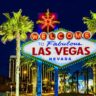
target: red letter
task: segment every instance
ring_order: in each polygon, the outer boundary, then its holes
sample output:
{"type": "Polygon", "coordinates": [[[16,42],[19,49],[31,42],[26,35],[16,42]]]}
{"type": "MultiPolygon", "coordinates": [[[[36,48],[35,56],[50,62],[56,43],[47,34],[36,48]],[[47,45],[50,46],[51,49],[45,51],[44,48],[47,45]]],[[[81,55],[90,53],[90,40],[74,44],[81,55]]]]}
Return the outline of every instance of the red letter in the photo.
{"type": "Polygon", "coordinates": [[[50,40],[54,40],[56,38],[55,33],[51,32],[50,34],[49,32],[49,38],[50,40]]]}
{"type": "Polygon", "coordinates": [[[33,47],[32,50],[32,55],[37,55],[35,52],[35,47],[33,47]]]}
{"type": "Polygon", "coordinates": [[[69,32],[66,33],[66,38],[70,40],[71,39],[73,38],[73,33],[69,31],[69,32]]]}
{"type": "Polygon", "coordinates": [[[64,47],[63,49],[63,53],[64,55],[68,55],[68,47],[64,47]]]}
{"type": "Polygon", "coordinates": [[[40,47],[38,55],[42,55],[40,54],[44,55],[44,51],[43,47],[40,47]]]}
{"type": "Polygon", "coordinates": [[[85,55],[89,55],[90,53],[89,49],[88,51],[89,47],[85,47],[85,51],[86,51],[85,55]]]}
{"type": "Polygon", "coordinates": [[[84,55],[82,47],[79,47],[78,50],[77,55],[82,54],[80,55],[84,55]]]}
{"type": "Polygon", "coordinates": [[[85,31],[83,34],[83,37],[86,39],[90,39],[91,37],[91,33],[89,31],[85,31]]]}
{"type": "Polygon", "coordinates": [[[60,32],[57,34],[57,38],[60,40],[63,40],[64,38],[64,33],[60,32]]]}
{"type": "Polygon", "coordinates": [[[31,39],[34,40],[38,40],[39,36],[37,32],[33,32],[30,36],[31,39]]]}
{"type": "Polygon", "coordinates": [[[69,50],[69,52],[71,55],[75,55],[76,53],[76,48],[75,47],[71,47],[69,50]]]}
{"type": "Polygon", "coordinates": [[[46,50],[47,51],[46,55],[50,55],[51,53],[49,49],[51,48],[49,47],[47,47],[46,50]]]}
{"type": "Polygon", "coordinates": [[[48,35],[44,32],[43,31],[40,35],[40,37],[42,40],[46,40],[47,36],[48,35]]]}
{"type": "Polygon", "coordinates": [[[81,39],[82,37],[82,32],[80,31],[76,31],[74,35],[76,39],[81,39]]]}
{"type": "Polygon", "coordinates": [[[55,46],[55,49],[58,55],[60,55],[61,51],[62,51],[62,46],[59,51],[57,46],[56,48],[55,46]]]}

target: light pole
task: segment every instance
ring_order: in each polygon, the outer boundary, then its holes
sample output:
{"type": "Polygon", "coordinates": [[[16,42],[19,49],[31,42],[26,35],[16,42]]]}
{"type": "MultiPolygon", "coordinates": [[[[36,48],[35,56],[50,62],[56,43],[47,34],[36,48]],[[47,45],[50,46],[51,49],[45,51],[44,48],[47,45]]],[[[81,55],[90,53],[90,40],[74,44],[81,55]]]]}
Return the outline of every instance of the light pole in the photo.
{"type": "Polygon", "coordinates": [[[14,86],[10,85],[11,92],[11,96],[12,96],[12,87],[14,86]]]}
{"type": "Polygon", "coordinates": [[[35,65],[33,68],[32,66],[32,86],[33,84],[32,92],[33,96],[36,96],[36,91],[37,79],[37,69],[35,65]]]}
{"type": "Polygon", "coordinates": [[[48,86],[48,78],[45,78],[43,81],[43,85],[44,83],[45,88],[44,92],[47,92],[48,86]]]}
{"type": "Polygon", "coordinates": [[[27,75],[27,70],[24,70],[23,73],[25,75],[27,75]]]}
{"type": "Polygon", "coordinates": [[[23,73],[25,77],[26,75],[26,93],[27,95],[28,87],[28,81],[27,70],[24,70],[23,73]]]}

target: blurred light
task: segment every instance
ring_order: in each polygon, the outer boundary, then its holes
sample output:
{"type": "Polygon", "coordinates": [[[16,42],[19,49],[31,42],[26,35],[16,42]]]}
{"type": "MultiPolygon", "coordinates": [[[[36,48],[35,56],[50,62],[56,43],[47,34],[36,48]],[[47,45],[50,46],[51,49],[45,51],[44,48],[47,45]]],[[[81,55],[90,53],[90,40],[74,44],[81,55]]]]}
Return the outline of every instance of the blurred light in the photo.
{"type": "Polygon", "coordinates": [[[26,74],[27,74],[27,70],[24,70],[23,73],[26,74]]]}
{"type": "Polygon", "coordinates": [[[42,81],[44,82],[48,82],[48,79],[46,78],[42,81]]]}
{"type": "Polygon", "coordinates": [[[33,67],[32,70],[36,70],[36,67],[33,67]]]}

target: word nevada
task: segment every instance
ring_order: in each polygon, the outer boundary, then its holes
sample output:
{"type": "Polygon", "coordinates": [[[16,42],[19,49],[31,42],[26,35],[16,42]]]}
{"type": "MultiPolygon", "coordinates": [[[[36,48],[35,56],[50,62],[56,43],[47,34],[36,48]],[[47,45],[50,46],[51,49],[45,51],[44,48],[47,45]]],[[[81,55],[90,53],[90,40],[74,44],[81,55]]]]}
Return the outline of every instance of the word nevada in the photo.
{"type": "Polygon", "coordinates": [[[92,35],[91,34],[89,31],[86,31],[82,33],[81,31],[71,32],[73,31],[64,32],[60,31],[60,33],[59,31],[56,35],[55,32],[51,32],[47,34],[46,32],[42,32],[40,35],[36,32],[33,32],[30,36],[31,39],[34,40],[39,40],[37,39],[46,40],[48,38],[51,40],[56,40],[54,39],[58,38],[58,40],[63,40],[65,38],[69,40],[74,39],[72,38],[79,39],[83,38],[86,39],[90,39],[92,35]]]}

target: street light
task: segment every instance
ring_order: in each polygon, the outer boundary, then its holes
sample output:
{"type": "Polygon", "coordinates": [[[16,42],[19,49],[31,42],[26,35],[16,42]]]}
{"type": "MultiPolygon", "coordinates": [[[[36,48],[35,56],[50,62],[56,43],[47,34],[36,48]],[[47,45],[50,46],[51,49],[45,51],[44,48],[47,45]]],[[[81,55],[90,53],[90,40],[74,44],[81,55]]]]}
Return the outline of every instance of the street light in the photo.
{"type": "Polygon", "coordinates": [[[24,70],[23,73],[25,76],[27,74],[27,70],[24,70]]]}
{"type": "Polygon", "coordinates": [[[43,81],[44,86],[45,88],[44,87],[44,92],[47,92],[48,86],[48,79],[46,77],[43,81]]]}
{"type": "Polygon", "coordinates": [[[54,85],[54,81],[52,81],[51,84],[54,85]]]}
{"type": "Polygon", "coordinates": [[[32,67],[32,70],[36,70],[36,67],[32,67]]]}
{"type": "Polygon", "coordinates": [[[46,77],[43,81],[46,85],[48,81],[48,80],[46,77]]]}
{"type": "Polygon", "coordinates": [[[27,95],[28,87],[28,81],[27,70],[24,70],[23,73],[25,75],[24,78],[26,75],[26,93],[27,95]]]}
{"type": "Polygon", "coordinates": [[[10,85],[11,92],[11,96],[12,96],[12,87],[14,86],[10,85]]]}
{"type": "Polygon", "coordinates": [[[32,92],[33,96],[36,96],[36,91],[37,79],[37,69],[36,65],[33,65],[32,68],[32,86],[33,84],[32,88],[32,92]]]}

